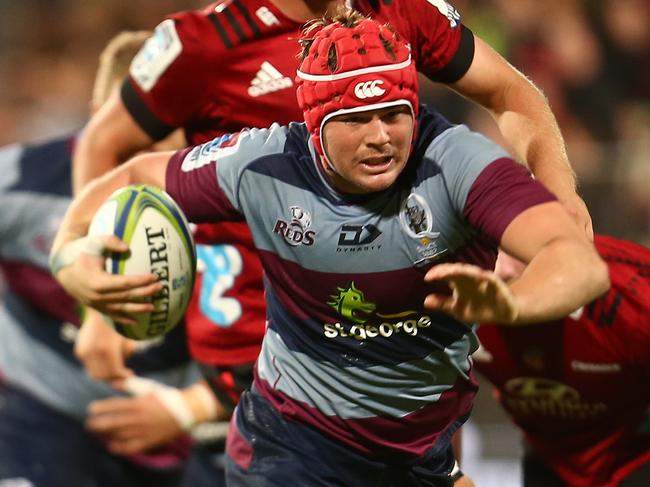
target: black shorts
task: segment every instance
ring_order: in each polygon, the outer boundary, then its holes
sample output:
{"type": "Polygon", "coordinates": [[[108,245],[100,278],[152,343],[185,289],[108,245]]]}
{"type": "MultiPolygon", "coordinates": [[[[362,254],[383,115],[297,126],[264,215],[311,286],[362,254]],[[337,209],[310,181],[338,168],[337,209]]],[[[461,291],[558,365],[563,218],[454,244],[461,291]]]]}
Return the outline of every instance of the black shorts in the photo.
{"type": "Polygon", "coordinates": [[[274,486],[281,487],[301,486],[408,487],[422,486],[437,487],[452,487],[450,473],[454,464],[454,458],[451,446],[443,448],[441,452],[411,461],[390,462],[374,460],[322,433],[308,426],[283,419],[277,411],[263,398],[254,392],[248,391],[243,394],[230,427],[228,438],[226,472],[228,487],[274,486]]]}

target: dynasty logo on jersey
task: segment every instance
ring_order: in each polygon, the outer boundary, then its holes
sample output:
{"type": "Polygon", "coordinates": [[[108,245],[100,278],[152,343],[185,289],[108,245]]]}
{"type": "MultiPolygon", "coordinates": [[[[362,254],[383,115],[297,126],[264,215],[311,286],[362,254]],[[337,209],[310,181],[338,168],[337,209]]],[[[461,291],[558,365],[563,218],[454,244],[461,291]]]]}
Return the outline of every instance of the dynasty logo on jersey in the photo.
{"type": "Polygon", "coordinates": [[[248,90],[248,94],[252,97],[256,97],[288,88],[292,86],[292,80],[278,71],[272,64],[265,60],[262,64],[254,79],[251,81],[251,85],[248,90]]]}

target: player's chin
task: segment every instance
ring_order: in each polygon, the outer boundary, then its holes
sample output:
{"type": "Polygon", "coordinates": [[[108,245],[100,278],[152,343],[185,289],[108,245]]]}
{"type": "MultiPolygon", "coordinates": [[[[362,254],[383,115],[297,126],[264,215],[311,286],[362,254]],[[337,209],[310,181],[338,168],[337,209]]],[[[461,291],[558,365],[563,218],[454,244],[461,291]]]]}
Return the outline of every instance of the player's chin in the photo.
{"type": "Polygon", "coordinates": [[[364,172],[358,179],[358,186],[362,188],[367,192],[376,192],[386,190],[394,184],[398,177],[401,171],[400,168],[395,165],[382,172],[364,172]]]}

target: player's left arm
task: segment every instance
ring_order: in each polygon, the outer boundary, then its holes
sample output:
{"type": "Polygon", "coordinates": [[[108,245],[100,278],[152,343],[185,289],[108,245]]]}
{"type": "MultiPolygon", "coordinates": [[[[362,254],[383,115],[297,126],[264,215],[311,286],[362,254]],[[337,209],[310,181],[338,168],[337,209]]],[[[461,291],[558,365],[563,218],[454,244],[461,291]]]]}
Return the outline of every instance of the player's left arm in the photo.
{"type": "Polygon", "coordinates": [[[593,238],[592,222],[586,205],[576,192],[576,177],[568,159],[564,141],[556,120],[544,95],[533,83],[482,40],[474,35],[474,55],[470,67],[462,77],[449,85],[459,93],[484,107],[493,115],[500,130],[513,153],[530,168],[536,178],[555,194],[589,237],[593,238]]]}
{"type": "Polygon", "coordinates": [[[459,263],[435,265],[426,275],[426,281],[445,280],[452,290],[451,296],[429,294],[425,301],[426,308],[442,310],[463,321],[515,325],[558,320],[605,292],[609,286],[608,268],[592,244],[575,224],[560,203],[552,201],[533,206],[520,213],[508,224],[501,238],[501,247],[508,253],[529,264],[519,278],[507,284],[494,273],[472,265],[459,263]]]}
{"type": "Polygon", "coordinates": [[[153,307],[151,303],[143,302],[142,298],[156,293],[161,288],[154,274],[124,276],[112,275],[104,270],[104,252],[124,252],[128,250],[126,244],[113,235],[105,236],[84,237],[95,213],[106,199],[117,189],[132,184],[147,184],[159,187],[164,189],[167,164],[172,153],[159,152],[144,154],[94,180],[84,188],[80,194],[73,199],[56,234],[50,255],[50,264],[54,276],[70,295],[82,304],[93,307],[111,316],[119,312],[119,319],[126,324],[136,323],[128,314],[152,311],[153,307]]]}
{"type": "Polygon", "coordinates": [[[521,276],[508,285],[519,304],[518,322],[523,323],[549,321],[562,318],[606,292],[610,285],[608,267],[598,253],[593,244],[573,222],[563,206],[557,202],[549,202],[534,206],[520,213],[506,228],[501,239],[501,249],[529,264],[521,276]]]}

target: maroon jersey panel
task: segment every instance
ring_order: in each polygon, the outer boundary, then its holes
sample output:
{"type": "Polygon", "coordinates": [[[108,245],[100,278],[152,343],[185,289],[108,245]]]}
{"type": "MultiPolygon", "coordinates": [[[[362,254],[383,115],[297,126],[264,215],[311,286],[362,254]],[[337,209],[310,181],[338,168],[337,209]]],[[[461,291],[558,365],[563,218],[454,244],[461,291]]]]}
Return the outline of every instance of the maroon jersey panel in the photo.
{"type": "Polygon", "coordinates": [[[604,236],[596,236],[596,247],[608,264],[612,283],[610,291],[561,322],[541,324],[519,328],[482,326],[479,331],[482,347],[475,355],[475,365],[495,386],[498,399],[524,433],[535,452],[571,486],[614,486],[636,467],[650,460],[650,434],[642,434],[640,427],[650,405],[650,278],[650,249],[604,236]]]}

